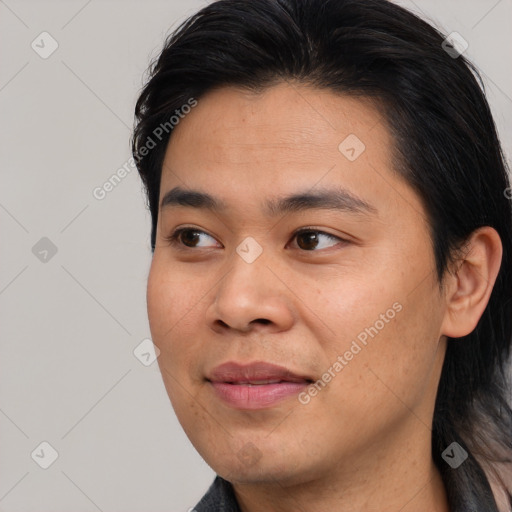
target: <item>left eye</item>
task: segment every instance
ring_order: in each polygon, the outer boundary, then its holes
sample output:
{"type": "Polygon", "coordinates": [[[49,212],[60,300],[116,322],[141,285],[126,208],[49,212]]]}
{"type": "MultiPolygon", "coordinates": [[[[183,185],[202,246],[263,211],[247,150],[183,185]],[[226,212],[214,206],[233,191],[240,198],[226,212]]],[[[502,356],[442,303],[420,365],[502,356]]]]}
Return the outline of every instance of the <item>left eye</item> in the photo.
{"type": "MultiPolygon", "coordinates": [[[[343,239],[322,231],[311,229],[304,229],[295,233],[292,239],[297,239],[297,244],[300,249],[307,251],[314,249],[323,249],[327,245],[321,243],[322,238],[337,242],[346,242],[343,239]]],[[[202,235],[208,237],[215,241],[215,239],[203,231],[192,228],[179,228],[171,235],[166,239],[174,245],[183,245],[188,248],[208,247],[208,245],[197,245],[202,235]]]]}
{"type": "Polygon", "coordinates": [[[317,230],[311,229],[304,229],[299,231],[294,234],[294,238],[297,238],[297,243],[300,247],[299,240],[306,246],[301,248],[308,251],[312,249],[325,248],[325,244],[322,244],[318,241],[323,238],[341,242],[345,241],[340,238],[325,232],[317,230]],[[322,245],[322,247],[318,247],[322,245]]]}

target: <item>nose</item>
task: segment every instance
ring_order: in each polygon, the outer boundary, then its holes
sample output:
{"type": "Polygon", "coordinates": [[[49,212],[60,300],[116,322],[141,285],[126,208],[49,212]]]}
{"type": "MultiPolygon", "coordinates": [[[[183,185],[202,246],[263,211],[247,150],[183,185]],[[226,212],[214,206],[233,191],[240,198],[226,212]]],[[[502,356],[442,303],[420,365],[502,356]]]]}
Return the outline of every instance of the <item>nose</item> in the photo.
{"type": "Polygon", "coordinates": [[[279,275],[279,271],[276,265],[271,265],[265,255],[265,250],[255,261],[248,263],[234,250],[228,271],[220,281],[213,295],[213,301],[206,311],[206,319],[210,327],[217,332],[224,332],[229,329],[244,333],[260,331],[268,333],[287,330],[292,326],[294,318],[290,291],[279,275]]]}

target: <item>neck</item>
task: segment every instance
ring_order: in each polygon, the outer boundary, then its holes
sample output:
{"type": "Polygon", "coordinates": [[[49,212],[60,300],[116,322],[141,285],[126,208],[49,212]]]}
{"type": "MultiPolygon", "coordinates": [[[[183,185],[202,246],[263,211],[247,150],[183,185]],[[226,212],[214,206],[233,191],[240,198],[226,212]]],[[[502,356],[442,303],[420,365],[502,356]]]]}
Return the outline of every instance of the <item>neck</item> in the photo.
{"type": "Polygon", "coordinates": [[[417,438],[414,442],[403,442],[403,437],[396,450],[387,450],[387,455],[374,447],[364,456],[353,463],[343,463],[325,470],[324,474],[308,479],[299,480],[288,474],[285,479],[278,475],[255,482],[247,483],[233,482],[234,491],[242,512],[315,512],[319,510],[356,511],[378,510],[384,512],[450,512],[444,485],[440,474],[431,457],[430,436],[426,436],[419,445],[417,438]]]}

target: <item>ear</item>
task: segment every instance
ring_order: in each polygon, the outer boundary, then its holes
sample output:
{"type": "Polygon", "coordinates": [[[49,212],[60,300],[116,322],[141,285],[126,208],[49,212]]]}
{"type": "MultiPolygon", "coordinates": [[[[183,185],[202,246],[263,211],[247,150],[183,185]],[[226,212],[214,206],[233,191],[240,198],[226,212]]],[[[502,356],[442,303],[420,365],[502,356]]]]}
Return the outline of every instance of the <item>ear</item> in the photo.
{"type": "Polygon", "coordinates": [[[445,291],[446,309],[441,329],[441,334],[454,338],[465,336],[474,330],[487,305],[501,265],[503,251],[500,237],[496,230],[488,225],[474,231],[467,241],[463,255],[456,263],[455,271],[445,275],[445,291]]]}

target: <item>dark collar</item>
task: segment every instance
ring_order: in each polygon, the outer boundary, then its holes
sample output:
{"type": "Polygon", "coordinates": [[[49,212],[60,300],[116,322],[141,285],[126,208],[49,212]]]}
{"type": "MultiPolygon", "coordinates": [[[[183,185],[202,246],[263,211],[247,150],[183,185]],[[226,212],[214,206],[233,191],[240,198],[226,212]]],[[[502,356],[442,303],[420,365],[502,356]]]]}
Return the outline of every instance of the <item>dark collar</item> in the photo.
{"type": "MultiPolygon", "coordinates": [[[[191,512],[241,512],[234,493],[232,484],[217,475],[214,481],[211,485],[206,493],[191,512]]],[[[453,484],[450,472],[442,472],[443,479],[448,489],[448,496],[451,512],[491,512],[497,510],[495,503],[493,498],[488,496],[477,496],[473,493],[461,493],[453,484]]]]}
{"type": "Polygon", "coordinates": [[[231,483],[230,483],[217,475],[214,481],[209,488],[198,504],[193,508],[191,512],[241,512],[236,499],[231,483]]]}

